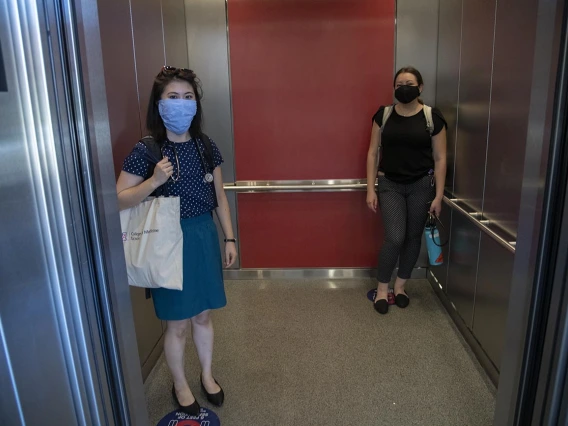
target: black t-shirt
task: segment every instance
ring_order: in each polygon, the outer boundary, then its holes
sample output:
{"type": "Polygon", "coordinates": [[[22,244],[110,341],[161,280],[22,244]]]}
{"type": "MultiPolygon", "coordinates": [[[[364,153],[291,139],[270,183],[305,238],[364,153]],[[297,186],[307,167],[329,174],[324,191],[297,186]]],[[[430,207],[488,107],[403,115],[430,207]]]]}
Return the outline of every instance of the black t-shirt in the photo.
{"type": "MultiPolygon", "coordinates": [[[[423,110],[412,116],[406,117],[399,115],[394,107],[392,112],[386,123],[381,135],[381,152],[379,170],[384,173],[387,178],[395,182],[407,184],[414,182],[428,174],[434,167],[431,136],[428,132],[426,118],[423,110]]],[[[432,116],[434,127],[433,136],[441,132],[447,124],[441,112],[437,108],[432,108],[432,116]]],[[[381,127],[385,107],[381,106],[372,119],[381,127]]]]}

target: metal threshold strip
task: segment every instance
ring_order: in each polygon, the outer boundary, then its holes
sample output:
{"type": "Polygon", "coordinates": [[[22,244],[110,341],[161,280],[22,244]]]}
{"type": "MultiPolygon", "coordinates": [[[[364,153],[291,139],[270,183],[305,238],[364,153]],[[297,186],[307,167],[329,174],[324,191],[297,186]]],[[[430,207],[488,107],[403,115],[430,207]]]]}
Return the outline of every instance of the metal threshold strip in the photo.
{"type": "Polygon", "coordinates": [[[329,192],[352,191],[363,191],[367,189],[367,183],[366,179],[329,179],[325,180],[285,180],[263,181],[239,181],[232,183],[225,183],[223,188],[227,191],[246,193],[269,192],[329,192]]]}
{"type": "Polygon", "coordinates": [[[484,219],[482,213],[474,211],[470,212],[463,207],[459,205],[459,200],[455,198],[450,198],[444,195],[444,202],[451,208],[459,212],[466,217],[482,231],[489,236],[507,250],[514,254],[516,250],[516,241],[512,241],[514,238],[507,238],[508,233],[500,228],[498,225],[489,220],[484,219]],[[506,236],[499,235],[501,234],[506,236]]]}
{"type": "MultiPolygon", "coordinates": [[[[285,268],[277,269],[267,268],[251,269],[247,268],[241,269],[230,269],[222,271],[226,280],[292,280],[301,279],[324,280],[347,279],[373,279],[377,270],[373,268],[357,268],[339,267],[337,268],[285,268]]],[[[411,279],[425,279],[427,275],[427,267],[415,267],[412,272],[411,279]]],[[[398,268],[396,268],[393,274],[393,279],[396,275],[398,268]]]]}

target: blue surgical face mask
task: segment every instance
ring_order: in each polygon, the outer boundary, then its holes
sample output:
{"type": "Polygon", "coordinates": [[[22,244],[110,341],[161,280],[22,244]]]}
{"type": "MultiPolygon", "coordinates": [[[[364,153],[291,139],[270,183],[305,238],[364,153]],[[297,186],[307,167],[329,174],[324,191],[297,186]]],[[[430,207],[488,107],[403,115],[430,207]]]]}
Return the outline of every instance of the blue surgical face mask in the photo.
{"type": "Polygon", "coordinates": [[[197,111],[197,103],[195,100],[185,99],[165,99],[158,102],[159,113],[165,125],[166,129],[177,135],[182,135],[186,133],[190,127],[193,119],[197,111]]]}

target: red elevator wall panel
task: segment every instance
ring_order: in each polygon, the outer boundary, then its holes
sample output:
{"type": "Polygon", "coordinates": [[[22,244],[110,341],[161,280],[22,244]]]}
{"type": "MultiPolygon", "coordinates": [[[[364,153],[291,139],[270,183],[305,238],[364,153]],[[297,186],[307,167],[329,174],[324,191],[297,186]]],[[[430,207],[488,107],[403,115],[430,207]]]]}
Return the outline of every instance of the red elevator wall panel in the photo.
{"type": "Polygon", "coordinates": [[[368,146],[372,116],[380,104],[388,103],[392,98],[392,80],[394,64],[394,0],[228,0],[228,10],[236,172],[238,180],[357,178],[365,176],[365,154],[368,146]]]}
{"type": "MultiPolygon", "coordinates": [[[[394,61],[394,36],[395,2],[390,0],[228,0],[228,14],[236,175],[237,180],[294,180],[363,178],[366,174],[366,158],[373,115],[380,105],[391,102],[394,61]]],[[[367,210],[364,192],[347,193],[241,194],[237,197],[242,268],[313,267],[369,267],[375,265],[381,230],[380,219],[367,210]]]]}
{"type": "Polygon", "coordinates": [[[241,258],[241,267],[246,268],[370,267],[376,265],[379,242],[382,238],[383,231],[378,218],[365,206],[365,192],[342,192],[338,193],[295,193],[239,194],[239,215],[241,258]]]}

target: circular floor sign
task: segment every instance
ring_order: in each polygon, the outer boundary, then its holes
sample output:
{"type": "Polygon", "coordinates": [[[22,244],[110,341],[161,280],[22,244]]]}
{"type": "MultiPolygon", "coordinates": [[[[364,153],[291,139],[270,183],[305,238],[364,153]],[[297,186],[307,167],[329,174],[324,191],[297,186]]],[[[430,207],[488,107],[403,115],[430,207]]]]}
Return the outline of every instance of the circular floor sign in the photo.
{"type": "Polygon", "coordinates": [[[199,416],[192,416],[176,410],[168,414],[160,420],[157,426],[220,426],[220,421],[218,416],[211,410],[202,407],[199,416]]]}
{"type": "MultiPolygon", "coordinates": [[[[389,288],[388,299],[388,304],[391,305],[395,304],[394,295],[394,290],[391,288],[389,288]]],[[[373,302],[375,299],[377,291],[377,289],[373,289],[368,291],[367,296],[368,299],[373,302]]]]}

